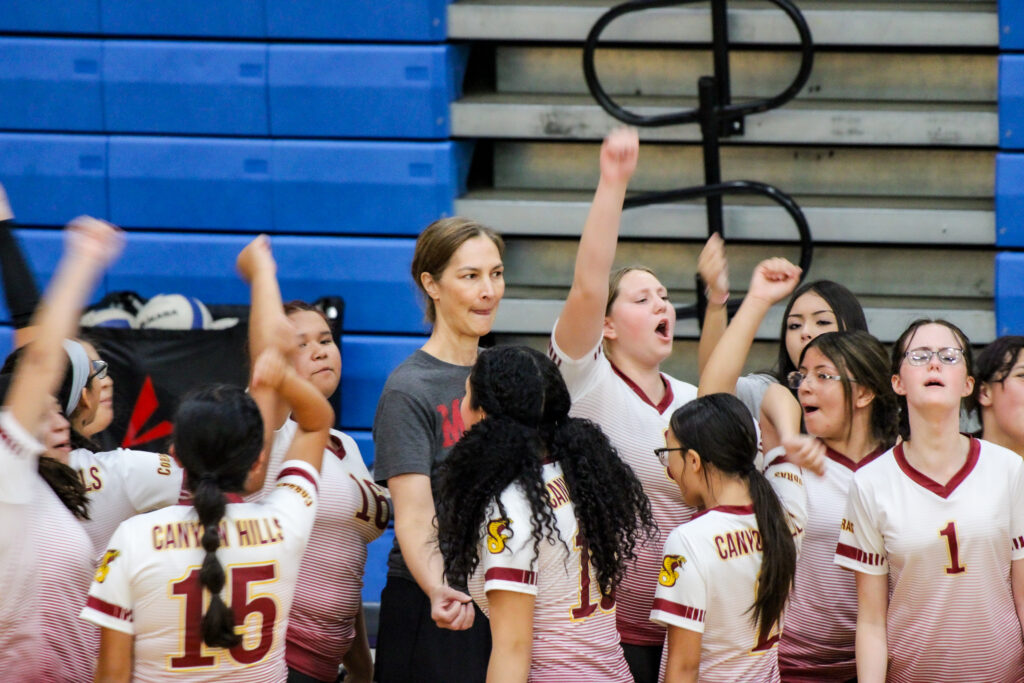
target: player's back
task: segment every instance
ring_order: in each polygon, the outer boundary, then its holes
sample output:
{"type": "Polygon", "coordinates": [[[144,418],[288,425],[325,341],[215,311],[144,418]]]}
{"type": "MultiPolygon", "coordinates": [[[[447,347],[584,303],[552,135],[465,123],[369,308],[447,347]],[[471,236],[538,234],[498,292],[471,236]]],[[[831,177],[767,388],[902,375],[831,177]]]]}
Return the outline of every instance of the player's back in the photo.
{"type": "Polygon", "coordinates": [[[203,530],[192,505],[177,505],[134,517],[122,523],[112,538],[96,576],[84,616],[100,625],[134,634],[134,681],[159,681],[177,673],[191,681],[283,681],[287,674],[284,655],[285,634],[299,568],[316,508],[316,474],[303,463],[291,461],[282,472],[274,491],[263,503],[246,503],[231,493],[219,529],[221,542],[216,554],[227,578],[221,595],[234,612],[236,624],[242,625],[242,642],[229,650],[203,644],[200,623],[205,601],[199,575],[206,554],[202,547],[203,530]]]}

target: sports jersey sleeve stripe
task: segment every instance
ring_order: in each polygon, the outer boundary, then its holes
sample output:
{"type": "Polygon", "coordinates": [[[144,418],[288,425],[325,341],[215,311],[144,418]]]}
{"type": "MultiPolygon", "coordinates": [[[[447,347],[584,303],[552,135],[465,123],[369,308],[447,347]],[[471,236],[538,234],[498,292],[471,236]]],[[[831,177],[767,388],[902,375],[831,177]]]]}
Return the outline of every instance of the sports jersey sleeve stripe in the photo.
{"type": "Polygon", "coordinates": [[[314,472],[298,466],[298,461],[292,461],[293,464],[284,468],[277,477],[278,481],[290,476],[299,476],[309,481],[313,486],[314,492],[318,492],[318,475],[314,472]]]}
{"type": "Polygon", "coordinates": [[[128,634],[134,634],[134,629],[131,610],[127,610],[123,608],[106,602],[94,596],[90,595],[85,606],[80,614],[80,618],[100,626],[128,634]]]}
{"type": "Polygon", "coordinates": [[[874,553],[867,553],[859,549],[841,542],[837,544],[835,562],[841,566],[857,571],[870,574],[884,574],[888,573],[886,569],[882,567],[883,558],[879,555],[874,553]]]}
{"type": "Polygon", "coordinates": [[[494,580],[499,581],[513,582],[531,585],[536,585],[537,581],[537,574],[533,571],[500,567],[492,567],[485,572],[485,581],[490,581],[494,580]]]}
{"type": "Polygon", "coordinates": [[[678,604],[662,598],[655,598],[652,607],[650,618],[652,622],[663,625],[682,628],[700,633],[704,632],[705,611],[689,606],[678,604]]]}

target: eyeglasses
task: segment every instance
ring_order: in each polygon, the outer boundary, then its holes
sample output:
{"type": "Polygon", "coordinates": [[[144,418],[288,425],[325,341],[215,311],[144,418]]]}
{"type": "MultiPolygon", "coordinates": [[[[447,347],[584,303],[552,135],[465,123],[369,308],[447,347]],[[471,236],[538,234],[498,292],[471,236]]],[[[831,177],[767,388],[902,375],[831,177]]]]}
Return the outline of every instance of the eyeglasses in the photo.
{"type": "MultiPolygon", "coordinates": [[[[844,378],[839,375],[834,375],[822,372],[816,372],[807,374],[796,371],[792,371],[787,376],[787,383],[790,388],[797,389],[810,377],[815,379],[815,381],[823,383],[827,381],[840,381],[844,378]]],[[[851,378],[846,378],[850,382],[857,382],[851,378]]]]}
{"type": "Polygon", "coordinates": [[[954,365],[960,362],[963,357],[963,349],[952,347],[941,348],[934,351],[925,347],[919,347],[908,351],[904,354],[907,361],[910,365],[917,366],[922,366],[928,364],[933,356],[937,356],[941,363],[947,365],[954,365]]]}
{"type": "Polygon", "coordinates": [[[669,447],[662,447],[660,448],[655,448],[653,451],[662,466],[666,468],[668,467],[669,453],[675,451],[685,451],[689,449],[682,447],[671,448],[669,447]]]}
{"type": "Polygon", "coordinates": [[[108,369],[109,367],[107,362],[102,360],[92,360],[91,363],[92,372],[87,379],[87,383],[94,378],[103,379],[108,376],[108,369]]]}

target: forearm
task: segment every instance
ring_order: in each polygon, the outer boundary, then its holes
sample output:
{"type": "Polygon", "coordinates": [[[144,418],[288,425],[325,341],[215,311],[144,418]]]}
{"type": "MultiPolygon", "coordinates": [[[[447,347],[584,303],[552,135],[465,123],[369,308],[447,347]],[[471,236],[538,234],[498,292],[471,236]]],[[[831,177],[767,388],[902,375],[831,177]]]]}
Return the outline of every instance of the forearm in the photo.
{"type": "Polygon", "coordinates": [[[698,375],[703,375],[708,362],[714,350],[717,346],[726,330],[728,322],[727,307],[723,305],[717,305],[709,303],[705,315],[698,347],[698,375]]]}
{"type": "Polygon", "coordinates": [[[527,641],[514,644],[493,644],[489,659],[486,679],[487,683],[526,683],[529,677],[531,652],[531,642],[527,641]]]}
{"type": "Polygon", "coordinates": [[[366,627],[364,609],[362,604],[356,614],[354,639],[349,649],[343,657],[343,664],[348,674],[345,680],[364,681],[371,681],[373,674],[373,662],[369,645],[366,627]]]}
{"type": "Polygon", "coordinates": [[[800,433],[802,410],[800,404],[792,394],[785,386],[774,383],[768,386],[761,404],[761,411],[763,415],[771,424],[777,436],[780,441],[800,433]]]}
{"type": "Polygon", "coordinates": [[[858,607],[855,646],[857,677],[861,683],[883,683],[886,678],[888,657],[887,646],[887,629],[886,618],[888,602],[888,577],[884,575],[869,575],[858,572],[856,576],[858,599],[858,607]]]}
{"type": "Polygon", "coordinates": [[[608,279],[615,257],[623,204],[628,183],[607,180],[602,178],[599,183],[584,226],[577,253],[573,282],[573,289],[582,294],[589,294],[597,297],[603,301],[607,297],[608,279]]]}
{"type": "Polygon", "coordinates": [[[740,307],[711,353],[704,369],[700,376],[699,395],[704,396],[713,393],[735,393],[736,384],[745,363],[757,331],[771,305],[769,301],[747,295],[740,307]]]}
{"type": "Polygon", "coordinates": [[[395,534],[405,562],[415,581],[428,597],[440,586],[445,584],[443,559],[437,547],[435,531],[433,525],[433,507],[429,514],[419,511],[403,514],[396,508],[395,521],[395,534]]]}
{"type": "Polygon", "coordinates": [[[334,421],[334,411],[327,400],[316,387],[293,372],[289,372],[285,377],[278,390],[279,397],[290,407],[293,418],[302,430],[309,432],[316,432],[329,430],[334,421]]]}

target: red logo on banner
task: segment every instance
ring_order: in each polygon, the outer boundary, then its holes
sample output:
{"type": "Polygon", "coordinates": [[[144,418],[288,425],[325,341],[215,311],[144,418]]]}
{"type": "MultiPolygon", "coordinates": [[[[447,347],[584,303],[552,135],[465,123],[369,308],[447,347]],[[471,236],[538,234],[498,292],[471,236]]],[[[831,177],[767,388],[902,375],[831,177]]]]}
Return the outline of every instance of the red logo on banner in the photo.
{"type": "Polygon", "coordinates": [[[151,379],[147,374],[134,407],[130,422],[122,443],[122,447],[129,448],[170,435],[173,428],[171,423],[165,420],[148,430],[140,434],[138,433],[156,411],[159,405],[151,379]]]}

